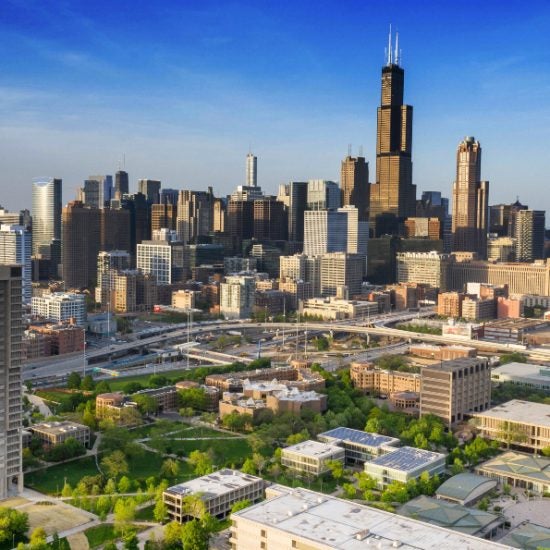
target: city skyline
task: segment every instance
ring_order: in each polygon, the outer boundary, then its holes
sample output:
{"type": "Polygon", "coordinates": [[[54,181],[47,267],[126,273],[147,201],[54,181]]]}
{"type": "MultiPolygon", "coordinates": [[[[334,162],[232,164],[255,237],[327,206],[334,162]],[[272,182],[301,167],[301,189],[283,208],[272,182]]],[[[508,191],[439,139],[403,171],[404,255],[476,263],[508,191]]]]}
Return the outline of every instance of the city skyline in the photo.
{"type": "Polygon", "coordinates": [[[205,190],[210,184],[220,196],[245,183],[244,157],[249,149],[259,158],[259,185],[274,195],[279,183],[312,179],[338,180],[340,164],[350,142],[355,156],[361,147],[374,172],[377,107],[379,103],[379,77],[390,22],[400,31],[403,66],[407,73],[406,103],[415,105],[413,175],[418,197],[425,190],[437,190],[451,197],[456,143],[466,135],[475,135],[484,145],[484,175],[493,182],[490,203],[511,202],[517,197],[532,207],[550,208],[537,194],[546,182],[544,154],[550,111],[541,100],[550,86],[545,29],[550,13],[544,2],[531,4],[532,17],[522,11],[522,21],[508,22],[519,3],[508,3],[505,11],[492,1],[479,8],[474,27],[468,18],[437,5],[415,12],[403,2],[354,6],[354,17],[343,40],[323,41],[308,38],[315,28],[332,29],[348,21],[349,9],[328,1],[305,23],[306,2],[275,14],[242,1],[226,9],[214,2],[201,8],[141,7],[131,16],[124,10],[109,12],[100,1],[96,8],[10,3],[1,17],[3,70],[0,80],[0,106],[3,121],[0,143],[6,157],[2,185],[14,189],[3,205],[13,210],[30,205],[31,178],[47,174],[64,180],[63,204],[70,201],[89,173],[114,173],[125,156],[132,191],[139,178],[160,179],[165,187],[205,190]],[[155,20],[142,44],[134,39],[154,14],[155,20]],[[121,25],[121,17],[130,18],[129,25],[121,25]]]}

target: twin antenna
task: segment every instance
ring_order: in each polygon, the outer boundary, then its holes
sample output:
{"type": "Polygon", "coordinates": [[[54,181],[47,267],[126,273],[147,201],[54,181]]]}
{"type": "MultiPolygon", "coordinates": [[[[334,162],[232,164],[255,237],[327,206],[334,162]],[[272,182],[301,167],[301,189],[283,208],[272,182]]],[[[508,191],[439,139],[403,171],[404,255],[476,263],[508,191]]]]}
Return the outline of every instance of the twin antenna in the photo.
{"type": "Polygon", "coordinates": [[[387,57],[387,65],[391,66],[392,64],[399,65],[401,57],[401,51],[399,48],[399,36],[398,31],[396,32],[395,45],[392,53],[392,29],[390,23],[390,27],[388,39],[388,46],[385,50],[385,54],[387,57]]]}

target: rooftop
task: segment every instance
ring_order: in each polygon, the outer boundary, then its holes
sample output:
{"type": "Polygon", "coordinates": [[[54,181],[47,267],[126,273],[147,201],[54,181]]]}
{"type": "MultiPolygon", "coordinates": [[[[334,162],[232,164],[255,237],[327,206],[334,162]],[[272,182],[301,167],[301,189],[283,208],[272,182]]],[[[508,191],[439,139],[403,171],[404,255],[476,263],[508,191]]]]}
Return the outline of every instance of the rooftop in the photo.
{"type": "Polygon", "coordinates": [[[528,478],[535,481],[550,484],[550,459],[538,456],[538,457],[517,452],[509,451],[485,462],[478,467],[479,470],[496,472],[500,475],[507,475],[514,477],[528,478]]]}
{"type": "Polygon", "coordinates": [[[285,388],[273,394],[278,400],[297,401],[307,401],[318,400],[322,398],[324,394],[320,394],[314,391],[301,391],[295,387],[289,388],[285,388]]]}
{"type": "Polygon", "coordinates": [[[515,399],[494,407],[484,412],[474,413],[475,417],[484,417],[495,418],[515,422],[540,426],[550,427],[550,405],[520,400],[515,399]]]}
{"type": "Polygon", "coordinates": [[[87,426],[80,424],[68,421],[52,421],[50,422],[46,422],[34,425],[29,427],[30,430],[34,430],[47,433],[56,434],[70,432],[75,432],[81,430],[90,430],[87,426]]]}
{"type": "Polygon", "coordinates": [[[469,473],[461,473],[450,478],[443,483],[436,491],[436,495],[445,498],[449,498],[458,500],[467,501],[470,494],[477,489],[485,485],[489,488],[496,486],[496,481],[489,479],[486,477],[469,473]]]}
{"type": "Polygon", "coordinates": [[[345,427],[338,427],[320,434],[317,436],[320,438],[329,438],[333,440],[340,440],[344,442],[351,442],[360,445],[364,445],[370,447],[379,447],[385,445],[399,445],[399,439],[379,434],[366,432],[345,427]]]}
{"type": "Polygon", "coordinates": [[[482,533],[486,528],[493,527],[497,524],[502,522],[497,515],[482,511],[475,508],[468,508],[460,504],[451,503],[422,495],[405,504],[399,509],[398,514],[415,518],[430,524],[448,528],[462,533],[474,535],[482,533]]]}
{"type": "Polygon", "coordinates": [[[344,453],[343,449],[334,445],[327,444],[312,440],[308,440],[282,449],[283,453],[288,452],[297,453],[301,455],[316,458],[329,458],[337,452],[344,453]]]}
{"type": "Polygon", "coordinates": [[[406,446],[397,448],[393,451],[367,462],[367,464],[372,464],[396,470],[405,471],[412,471],[445,457],[445,454],[406,446]]]}
{"type": "Polygon", "coordinates": [[[200,493],[203,500],[207,500],[211,498],[225,494],[259,481],[263,481],[261,478],[230,469],[225,469],[179,484],[168,488],[165,492],[183,496],[200,493]]]}
{"type": "Polygon", "coordinates": [[[487,359],[476,357],[478,358],[470,357],[462,357],[456,359],[448,360],[437,363],[424,367],[424,369],[438,369],[449,372],[467,367],[474,366],[481,363],[487,363],[487,359]]]}
{"type": "Polygon", "coordinates": [[[518,548],[529,550],[537,550],[540,548],[550,548],[550,529],[528,522],[517,527],[510,531],[501,541],[501,543],[518,548]]]}
{"type": "Polygon", "coordinates": [[[492,369],[491,376],[495,378],[499,375],[526,378],[528,378],[533,380],[550,384],[550,367],[548,366],[537,365],[528,363],[523,363],[511,362],[492,369]]]}
{"type": "Polygon", "coordinates": [[[510,548],[497,543],[481,539],[391,513],[304,489],[291,489],[279,486],[275,486],[270,489],[280,489],[279,495],[233,514],[233,518],[241,518],[262,524],[313,542],[315,548],[319,547],[343,550],[360,550],[368,548],[393,548],[400,547],[405,550],[485,550],[510,548]]]}
{"type": "Polygon", "coordinates": [[[539,327],[548,326],[548,322],[543,320],[535,319],[527,319],[508,318],[504,319],[501,319],[489,322],[485,324],[485,328],[512,329],[517,329],[534,328],[539,327]]]}

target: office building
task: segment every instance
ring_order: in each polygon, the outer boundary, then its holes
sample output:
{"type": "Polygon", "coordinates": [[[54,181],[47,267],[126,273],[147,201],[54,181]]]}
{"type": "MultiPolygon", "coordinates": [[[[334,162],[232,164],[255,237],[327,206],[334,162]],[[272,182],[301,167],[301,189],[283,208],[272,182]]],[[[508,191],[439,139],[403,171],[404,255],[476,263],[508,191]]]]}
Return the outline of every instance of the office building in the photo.
{"type": "Polygon", "coordinates": [[[307,184],[307,210],[316,210],[335,209],[341,206],[340,190],[337,183],[331,181],[318,179],[316,180],[309,180],[307,184]]]}
{"type": "Polygon", "coordinates": [[[338,209],[338,212],[345,215],[347,219],[347,246],[346,251],[351,254],[362,254],[365,258],[365,274],[366,272],[366,259],[368,250],[369,224],[368,220],[361,220],[359,211],[356,207],[348,205],[338,209]]]}
{"type": "Polygon", "coordinates": [[[85,181],[80,193],[82,202],[87,206],[93,208],[103,208],[110,203],[113,193],[113,183],[111,175],[102,175],[98,176],[90,176],[85,181]]]}
{"type": "Polygon", "coordinates": [[[452,263],[452,258],[448,255],[433,251],[429,252],[401,252],[397,253],[397,283],[419,283],[428,285],[434,288],[438,288],[443,291],[447,290],[448,286],[448,274],[449,264],[452,263]]]}
{"type": "Polygon", "coordinates": [[[115,311],[122,313],[130,313],[142,311],[148,312],[152,310],[154,305],[158,303],[158,288],[155,275],[150,273],[144,273],[139,270],[133,270],[127,269],[115,272],[113,280],[113,307],[115,311]]]}
{"type": "Polygon", "coordinates": [[[227,220],[226,217],[227,212],[226,203],[223,198],[214,198],[213,208],[212,231],[216,233],[221,233],[225,232],[227,220]]]}
{"type": "Polygon", "coordinates": [[[394,451],[400,444],[400,439],[378,434],[366,432],[345,427],[338,427],[326,432],[320,433],[317,437],[319,441],[330,445],[342,447],[345,452],[345,458],[346,464],[352,465],[357,464],[363,464],[368,460],[386,453],[394,451]]]}
{"type": "Polygon", "coordinates": [[[421,449],[407,446],[403,446],[365,462],[363,470],[377,481],[378,487],[382,489],[393,482],[396,481],[406,484],[410,479],[418,479],[423,472],[428,472],[430,476],[443,473],[445,470],[445,463],[446,455],[441,453],[421,449]]]}
{"type": "Polygon", "coordinates": [[[483,259],[487,256],[488,207],[489,181],[481,181],[481,145],[472,137],[466,137],[459,145],[457,151],[457,164],[456,179],[453,185],[453,210],[452,217],[453,251],[467,251],[476,252],[479,258],[483,259]]]}
{"type": "Polygon", "coordinates": [[[111,250],[130,250],[131,244],[131,238],[128,230],[130,225],[130,213],[128,210],[119,208],[109,208],[108,206],[100,210],[100,250],[110,251],[111,250]]]}
{"type": "Polygon", "coordinates": [[[263,197],[265,198],[253,200],[253,237],[259,241],[283,241],[287,239],[287,213],[283,204],[274,197],[263,197]]]}
{"type": "Polygon", "coordinates": [[[480,411],[485,411],[490,407],[491,389],[490,368],[486,358],[460,358],[423,367],[421,374],[421,388],[420,415],[432,414],[441,418],[447,426],[451,427],[457,423],[463,421],[471,415],[480,411]]]}
{"type": "Polygon", "coordinates": [[[440,527],[347,500],[301,488],[290,488],[274,484],[266,490],[267,500],[232,514],[231,538],[230,542],[233,550],[248,550],[252,548],[295,548],[311,550],[366,550],[370,548],[401,548],[405,550],[434,550],[438,549],[455,550],[475,549],[480,550],[505,550],[507,546],[440,527]]]}
{"type": "Polygon", "coordinates": [[[138,270],[145,274],[153,275],[158,285],[168,285],[185,280],[188,269],[184,264],[184,244],[178,241],[170,240],[176,237],[175,232],[170,233],[161,231],[160,238],[156,240],[145,241],[137,245],[137,257],[136,266],[138,270]]]}
{"type": "Polygon", "coordinates": [[[170,487],[163,492],[163,501],[167,508],[168,514],[171,520],[182,523],[194,517],[202,511],[198,509],[193,510],[186,506],[188,496],[197,496],[202,500],[206,512],[215,518],[222,519],[226,518],[229,514],[233,505],[237,502],[245,500],[255,503],[263,499],[265,492],[265,483],[262,478],[243,473],[237,470],[224,469],[174,486],[170,487]]]}
{"type": "Polygon", "coordinates": [[[515,238],[505,237],[498,237],[496,238],[489,238],[487,244],[487,257],[488,261],[499,262],[510,262],[515,260],[516,256],[516,245],[517,243],[515,238]]]}
{"type": "Polygon", "coordinates": [[[131,268],[131,256],[127,251],[119,250],[112,250],[110,251],[102,251],[98,254],[97,261],[97,284],[95,292],[95,301],[105,307],[112,303],[112,294],[114,290],[114,278],[117,271],[131,268]]]}
{"type": "Polygon", "coordinates": [[[90,441],[90,430],[88,426],[68,421],[51,421],[32,425],[29,429],[34,437],[38,439],[46,449],[65,443],[69,439],[73,439],[80,443],[85,447],[89,447],[90,441]]]}
{"type": "Polygon", "coordinates": [[[288,240],[297,246],[296,252],[300,252],[304,239],[304,213],[307,207],[307,199],[308,183],[292,181],[281,190],[279,190],[278,200],[282,200],[283,203],[287,205],[288,217],[288,240]]]}
{"type": "MultiPolygon", "coordinates": [[[[225,274],[231,274],[243,272],[251,272],[256,270],[257,264],[257,259],[248,257],[247,258],[226,256],[224,259],[224,270],[225,274]]],[[[283,256],[279,259],[282,260],[283,256]]]]}
{"type": "Polygon", "coordinates": [[[293,471],[313,476],[318,476],[330,470],[326,461],[340,461],[343,465],[345,458],[345,450],[341,447],[311,440],[307,440],[291,446],[282,449],[281,460],[281,464],[293,471]]]}
{"type": "Polygon", "coordinates": [[[246,159],[246,186],[253,187],[257,187],[257,157],[251,153],[248,153],[246,159]]]}
{"type": "Polygon", "coordinates": [[[151,238],[151,204],[148,203],[146,196],[141,193],[137,193],[132,195],[126,195],[121,201],[121,208],[129,212],[130,219],[129,223],[130,249],[131,254],[135,257],[137,245],[142,242],[151,238]]]}
{"type": "Polygon", "coordinates": [[[207,191],[196,191],[182,190],[179,194],[177,206],[177,229],[179,240],[186,244],[197,244],[200,237],[208,236],[212,229],[213,221],[213,208],[214,200],[213,191],[210,186],[207,191]]]}
{"type": "Polygon", "coordinates": [[[144,195],[148,203],[151,204],[159,203],[160,198],[160,194],[161,182],[157,180],[145,179],[138,179],[138,192],[144,195]]]}
{"type": "Polygon", "coordinates": [[[0,227],[0,264],[13,265],[20,265],[22,268],[22,300],[24,304],[29,304],[32,296],[32,265],[31,260],[32,236],[29,230],[20,225],[8,225],[2,224],[0,227]]]}
{"type": "Polygon", "coordinates": [[[253,238],[254,228],[254,202],[246,200],[235,200],[231,199],[228,203],[227,210],[227,232],[232,244],[232,249],[234,253],[241,253],[242,241],[253,238]]]}
{"type": "Polygon", "coordinates": [[[129,177],[127,171],[120,170],[116,172],[115,177],[114,198],[121,200],[124,195],[129,195],[129,177]]]}
{"type": "Polygon", "coordinates": [[[476,425],[482,437],[503,442],[508,446],[512,445],[533,451],[537,453],[550,446],[550,405],[520,400],[516,399],[474,414],[476,425]]]}
{"type": "Polygon", "coordinates": [[[0,265],[0,318],[2,329],[0,333],[0,401],[1,405],[0,410],[0,501],[23,489],[21,429],[22,421],[22,382],[21,371],[23,326],[22,295],[22,270],[20,266],[0,265]]]}
{"type": "Polygon", "coordinates": [[[163,228],[167,228],[171,230],[177,230],[177,204],[173,204],[168,202],[163,202],[159,204],[153,204],[151,207],[151,233],[156,230],[163,228]]]}
{"type": "Polygon", "coordinates": [[[363,156],[353,157],[349,155],[341,162],[341,206],[353,206],[357,208],[360,220],[367,220],[369,215],[370,197],[369,168],[368,164],[363,156]]]}
{"type": "Polygon", "coordinates": [[[547,321],[535,319],[525,319],[499,319],[485,324],[484,329],[484,339],[497,342],[512,344],[523,344],[530,333],[546,330],[549,326],[547,321]]]}
{"type": "Polygon", "coordinates": [[[18,212],[11,212],[1,206],[0,207],[0,225],[21,225],[28,229],[32,229],[32,219],[30,211],[26,209],[18,212]]]}
{"type": "Polygon", "coordinates": [[[545,211],[541,210],[519,210],[515,215],[515,257],[518,262],[530,262],[540,259],[544,259],[545,227],[545,211]]]}
{"type": "Polygon", "coordinates": [[[347,298],[356,294],[360,294],[361,290],[362,281],[365,269],[364,263],[364,256],[357,254],[348,254],[344,252],[334,252],[320,256],[320,268],[319,289],[321,297],[336,296],[339,298],[347,298]]]}
{"type": "Polygon", "coordinates": [[[50,261],[50,274],[56,276],[58,271],[57,267],[61,260],[61,222],[62,200],[62,180],[55,178],[33,180],[32,197],[32,255],[50,261]]]}
{"type": "Polygon", "coordinates": [[[254,307],[255,285],[254,277],[250,276],[235,276],[226,277],[225,283],[220,284],[220,313],[227,319],[235,319],[250,318],[254,307]]]}
{"type": "Polygon", "coordinates": [[[420,238],[434,240],[441,240],[443,236],[442,232],[443,228],[440,219],[436,217],[409,217],[404,221],[405,235],[406,238],[420,238]]]}
{"type": "Polygon", "coordinates": [[[303,251],[305,255],[314,256],[325,254],[331,252],[347,252],[348,242],[348,222],[346,214],[335,210],[304,211],[304,242],[303,251]]]}
{"type": "Polygon", "coordinates": [[[315,318],[319,317],[325,320],[332,320],[355,319],[361,318],[365,319],[378,314],[378,304],[375,302],[341,299],[331,297],[327,298],[313,298],[305,299],[300,303],[299,310],[302,315],[306,315],[315,318]]]}
{"type": "Polygon", "coordinates": [[[497,456],[479,465],[475,469],[478,474],[497,481],[500,487],[509,486],[523,489],[541,495],[550,492],[550,459],[542,456],[536,456],[512,451],[508,451],[497,456]]]}
{"type": "Polygon", "coordinates": [[[85,326],[87,314],[85,295],[83,294],[57,292],[33,297],[31,303],[31,311],[33,316],[39,316],[56,323],[69,322],[72,318],[77,326],[85,326]]]}
{"type": "Polygon", "coordinates": [[[404,71],[399,62],[399,51],[397,45],[393,55],[390,35],[390,42],[387,54],[387,63],[382,70],[381,104],[377,113],[376,181],[370,188],[370,223],[375,237],[385,234],[396,234],[399,230],[399,222],[407,217],[416,215],[416,186],[412,184],[412,107],[403,104],[404,94],[404,71]]]}

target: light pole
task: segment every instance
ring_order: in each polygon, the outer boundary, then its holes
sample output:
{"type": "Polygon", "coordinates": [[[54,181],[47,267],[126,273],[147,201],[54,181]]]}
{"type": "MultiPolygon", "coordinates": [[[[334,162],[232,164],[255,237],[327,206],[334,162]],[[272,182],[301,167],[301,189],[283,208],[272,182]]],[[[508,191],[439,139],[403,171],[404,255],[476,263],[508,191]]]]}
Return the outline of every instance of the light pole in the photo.
{"type": "Polygon", "coordinates": [[[83,354],[83,377],[87,376],[86,375],[86,334],[84,330],[83,354]]]}

